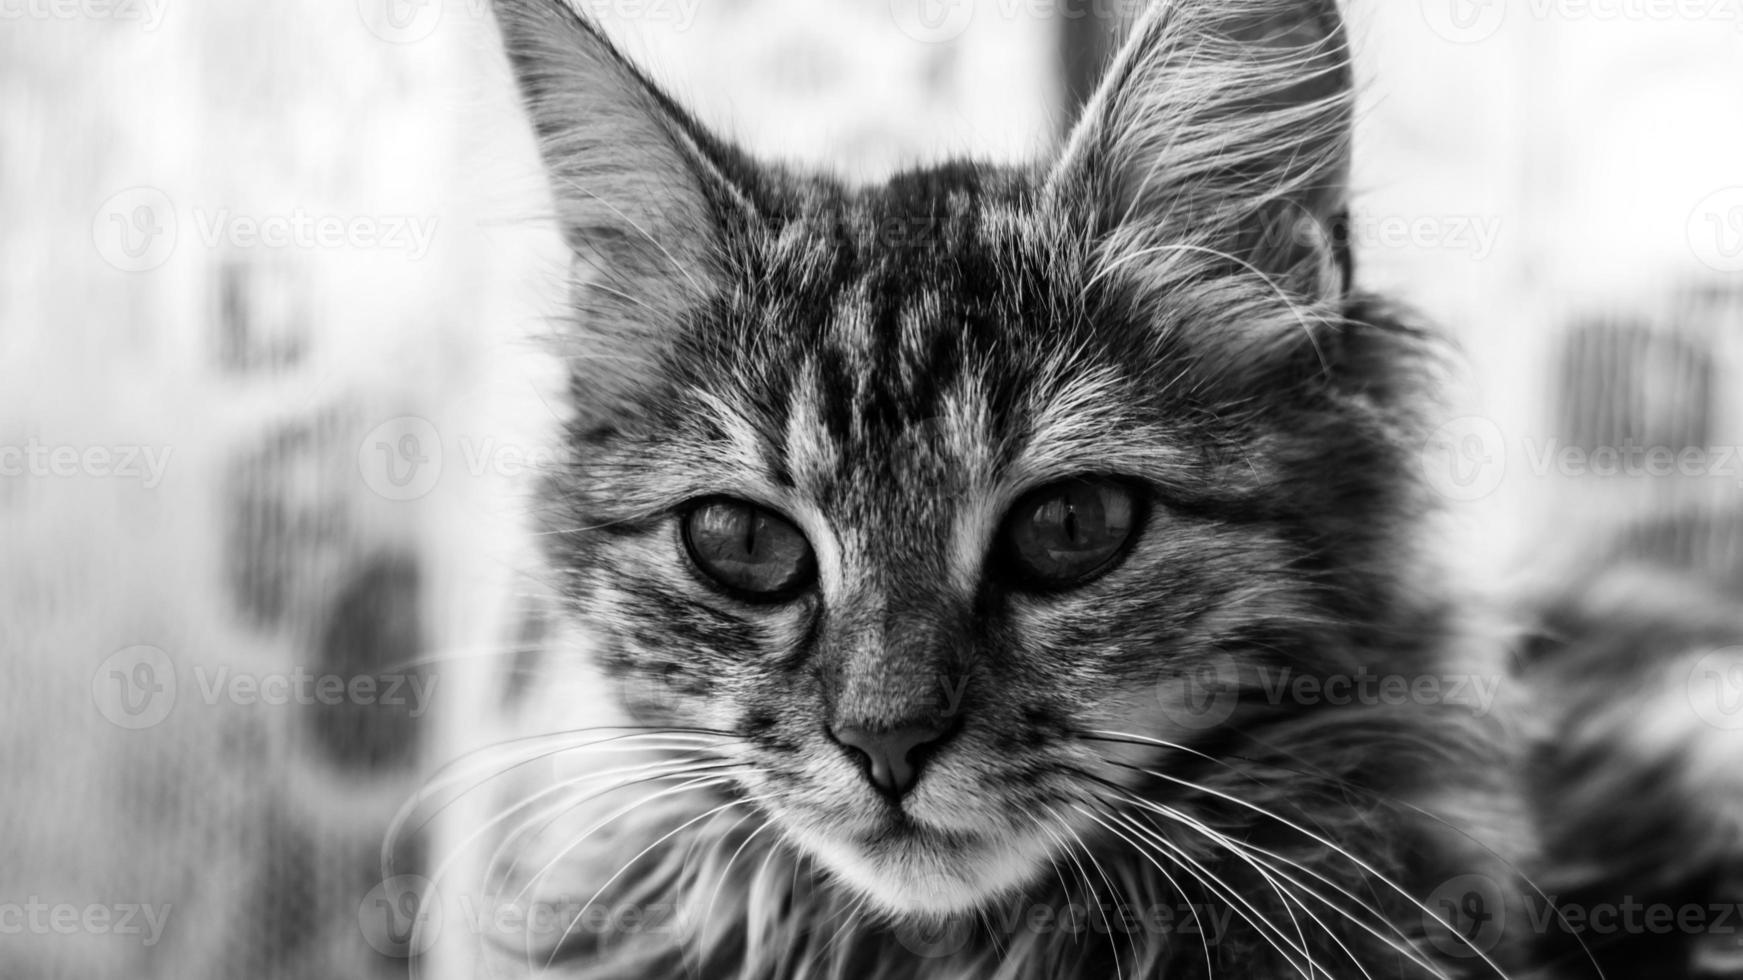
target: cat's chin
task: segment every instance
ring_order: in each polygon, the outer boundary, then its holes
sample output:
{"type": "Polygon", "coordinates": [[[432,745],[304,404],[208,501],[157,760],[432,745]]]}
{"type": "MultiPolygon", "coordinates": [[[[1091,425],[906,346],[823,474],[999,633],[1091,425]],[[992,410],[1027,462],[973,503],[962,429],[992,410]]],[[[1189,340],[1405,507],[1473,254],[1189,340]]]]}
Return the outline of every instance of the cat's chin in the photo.
{"type": "Polygon", "coordinates": [[[1033,881],[1046,865],[1050,849],[1042,839],[947,836],[942,838],[921,831],[847,840],[814,832],[793,834],[800,844],[833,873],[836,879],[891,916],[943,916],[975,911],[1033,881]]]}

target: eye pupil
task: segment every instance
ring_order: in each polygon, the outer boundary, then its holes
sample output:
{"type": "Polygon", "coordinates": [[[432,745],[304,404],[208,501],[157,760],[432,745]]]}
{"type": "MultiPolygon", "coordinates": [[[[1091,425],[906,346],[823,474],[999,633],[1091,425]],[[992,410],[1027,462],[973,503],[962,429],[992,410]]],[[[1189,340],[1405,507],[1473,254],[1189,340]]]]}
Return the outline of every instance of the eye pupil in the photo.
{"type": "Polygon", "coordinates": [[[1134,533],[1137,504],[1129,488],[1111,480],[1070,480],[1044,487],[1023,498],[1012,510],[1000,537],[1001,570],[1020,586],[1038,590],[1055,590],[1081,585],[1111,570],[1134,533]]]}
{"type": "Polygon", "coordinates": [[[807,540],[795,525],[772,511],[747,501],[719,498],[697,504],[682,518],[682,537],[693,566],[706,580],[740,596],[761,601],[773,601],[791,598],[815,580],[815,558],[807,540]]]}

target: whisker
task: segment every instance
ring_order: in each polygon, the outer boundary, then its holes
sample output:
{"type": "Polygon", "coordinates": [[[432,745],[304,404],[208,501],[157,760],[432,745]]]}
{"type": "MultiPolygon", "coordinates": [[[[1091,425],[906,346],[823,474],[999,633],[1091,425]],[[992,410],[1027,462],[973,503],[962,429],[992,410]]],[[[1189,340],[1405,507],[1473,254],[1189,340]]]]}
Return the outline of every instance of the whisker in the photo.
{"type": "MultiPolygon", "coordinates": [[[[1267,854],[1272,852],[1239,842],[1204,823],[1174,808],[1168,807],[1131,795],[1130,802],[1189,827],[1230,852],[1260,874],[1285,903],[1292,903],[1317,924],[1325,935],[1371,980],[1371,976],[1355,954],[1318,916],[1301,901],[1298,892],[1278,888],[1275,877],[1241,849],[1248,846],[1267,854]]],[[[1409,955],[1413,952],[1402,949],[1388,937],[1382,935],[1311,889],[1307,889],[1291,876],[1278,871],[1290,884],[1303,890],[1348,920],[1369,931],[1378,939],[1409,955]]],[[[1345,892],[1351,899],[1389,925],[1390,921],[1379,912],[1364,905],[1350,893],[1345,892]]],[[[1324,881],[1323,877],[1293,861],[1287,862],[1324,881]]],[[[1413,960],[1418,965],[1437,973],[1436,969],[1423,960],[1413,960]]],[[[1272,855],[1280,860],[1289,861],[1281,856],[1272,855]]],[[[1330,886],[1336,888],[1335,884],[1325,881],[1330,886]]],[[[1296,926],[1299,935],[1300,927],[1298,921],[1296,926]]]]}
{"type": "Polygon", "coordinates": [[[1556,918],[1573,937],[1589,965],[1602,978],[1601,965],[1595,953],[1588,947],[1581,930],[1575,929],[1567,921],[1557,905],[1527,873],[1510,859],[1464,828],[1413,802],[1395,797],[1361,785],[1316,766],[1298,754],[1249,732],[1242,732],[1244,737],[1272,751],[1288,757],[1306,766],[1306,770],[1287,770],[1331,780],[1344,789],[1361,794],[1374,801],[1409,811],[1459,836],[1504,866],[1523,885],[1544,902],[1545,906],[1555,911],[1556,918]]]}
{"type": "MultiPolygon", "coordinates": [[[[1291,947],[1291,951],[1309,958],[1306,948],[1296,948],[1289,938],[1266,920],[1262,913],[1239,895],[1237,890],[1220,881],[1213,872],[1189,856],[1183,849],[1169,841],[1159,833],[1149,832],[1140,827],[1129,817],[1115,811],[1110,813],[1112,817],[1172,856],[1182,870],[1191,876],[1209,891],[1228,902],[1231,909],[1256,930],[1257,934],[1297,973],[1303,972],[1295,957],[1278,945],[1278,940],[1291,947]]],[[[1138,852],[1155,866],[1160,864],[1152,854],[1140,847],[1138,852]]],[[[1098,818],[1085,811],[1093,820],[1098,818]]]]}
{"type": "MultiPolygon", "coordinates": [[[[661,790],[618,809],[589,827],[558,852],[537,874],[533,875],[515,896],[510,904],[518,905],[540,878],[588,839],[594,833],[625,815],[654,801],[697,789],[731,784],[731,775],[699,776],[677,786],[661,790]]],[[[508,871],[511,878],[518,865],[518,858],[508,871]]]]}
{"type": "MultiPolygon", "coordinates": [[[[536,805],[541,801],[579,786],[585,785],[602,776],[616,774],[628,775],[665,767],[671,771],[649,773],[638,778],[618,780],[609,786],[580,798],[562,800],[561,809],[567,809],[608,794],[656,780],[693,776],[708,772],[732,768],[735,763],[722,763],[698,766],[699,760],[666,760],[613,770],[607,770],[557,782],[506,808],[486,821],[453,848],[454,854],[436,868],[431,880],[438,880],[451,862],[457,858],[478,839],[518,813],[536,805]]],[[[520,830],[505,836],[484,865],[486,872],[495,867],[503,850],[519,837],[520,830]]]]}
{"type": "MultiPolygon", "coordinates": [[[[1061,823],[1061,829],[1075,839],[1083,851],[1085,857],[1095,869],[1110,892],[1110,896],[1117,891],[1096,856],[1073,827],[1066,823],[1061,823]]],[[[1095,904],[1103,920],[1104,926],[1112,937],[1114,930],[1107,916],[1107,910],[1099,900],[1095,904]]],[[[1115,959],[1116,976],[1123,980],[1124,971],[1119,958],[1116,954],[1115,959]]]]}
{"type": "MultiPolygon", "coordinates": [[[[385,831],[381,864],[388,877],[393,873],[393,855],[413,813],[437,791],[460,780],[459,767],[478,762],[483,753],[519,746],[530,748],[553,741],[561,742],[557,747],[536,752],[504,768],[497,768],[441,805],[411,832],[420,831],[454,803],[486,783],[523,766],[557,755],[642,738],[658,740],[669,737],[678,742],[690,738],[722,744],[721,734],[699,729],[688,730],[651,728],[584,742],[562,742],[578,735],[609,729],[578,729],[544,733],[505,740],[467,753],[440,767],[424,783],[396,812],[385,831]]],[[[654,751],[660,749],[658,745],[634,745],[620,751],[654,751]]]]}
{"type": "MultiPolygon", "coordinates": [[[[771,827],[772,823],[766,819],[745,838],[732,853],[723,867],[707,902],[701,907],[704,913],[716,907],[716,903],[721,890],[729,876],[733,865],[750,844],[764,831],[771,827]]],[[[710,920],[706,918],[702,922],[700,950],[710,949],[708,929],[710,920]]],[[[755,814],[754,810],[740,820],[746,819],[755,814]]]]}
{"type": "Polygon", "coordinates": [[[1173,891],[1186,901],[1201,939],[1207,970],[1207,977],[1214,975],[1209,937],[1203,927],[1203,923],[1196,904],[1191,901],[1189,895],[1167,869],[1152,856],[1146,853],[1142,843],[1123,831],[1110,825],[1094,814],[1090,814],[1090,818],[1102,826],[1119,839],[1129,844],[1143,857],[1150,862],[1169,884],[1173,891]]]}
{"type": "MultiPolygon", "coordinates": [[[[1055,876],[1060,883],[1062,897],[1069,899],[1070,888],[1066,882],[1062,871],[1054,854],[1050,852],[1047,857],[1055,876]]],[[[1028,818],[1044,833],[1048,833],[1047,827],[1043,824],[1040,818],[1026,811],[1019,811],[1028,818]]],[[[1060,840],[1056,836],[1054,840],[1060,840]]]]}
{"type": "Polygon", "coordinates": [[[565,927],[545,965],[548,970],[554,962],[557,954],[585,913],[604,893],[614,883],[637,862],[665,842],[695,824],[734,807],[760,802],[771,797],[762,797],[733,799],[691,818],[649,844],[623,864],[619,869],[603,882],[588,900],[580,905],[576,915],[565,927]]]}
{"type": "MultiPolygon", "coordinates": [[[[1375,927],[1354,915],[1351,911],[1339,905],[1274,865],[1273,870],[1345,920],[1392,948],[1415,965],[1437,977],[1446,978],[1444,971],[1425,958],[1421,952],[1409,945],[1409,936],[1387,917],[1361,901],[1358,897],[1296,861],[1255,846],[1236,841],[1223,835],[1216,835],[1219,842],[1251,864],[1257,859],[1248,854],[1242,854],[1242,850],[1256,850],[1261,854],[1293,867],[1314,878],[1353,901],[1363,911],[1367,911],[1400,935],[1397,939],[1382,933],[1375,927]]],[[[1348,948],[1329,930],[1325,931],[1348,953],[1348,948]]],[[[1318,917],[1304,907],[1303,911],[1318,922],[1318,917]]],[[[1352,962],[1359,962],[1351,955],[1352,962]]]]}
{"type": "MultiPolygon", "coordinates": [[[[684,784],[666,789],[650,795],[630,806],[622,808],[590,827],[547,861],[540,869],[529,877],[526,882],[507,903],[502,902],[500,891],[492,895],[493,905],[519,907],[531,890],[548,872],[561,863],[591,835],[637,807],[676,793],[730,784],[730,776],[705,776],[693,778],[684,784]]],[[[551,950],[547,968],[561,950],[562,945],[573,926],[573,921],[551,950]]],[[[514,870],[520,865],[518,856],[505,877],[505,884],[512,883],[514,870]]],[[[529,947],[527,964],[530,970],[533,966],[529,947]]],[[[585,913],[585,905],[578,914],[585,913]]]]}
{"type": "MultiPolygon", "coordinates": [[[[1274,865],[1270,869],[1341,917],[1397,951],[1415,965],[1436,976],[1444,976],[1443,971],[1425,958],[1421,951],[1410,945],[1411,937],[1390,917],[1346,888],[1292,859],[1257,845],[1236,840],[1173,808],[1156,809],[1161,805],[1084,772],[1083,775],[1116,789],[1136,805],[1187,823],[1247,863],[1270,881],[1271,874],[1253,864],[1252,851],[1295,868],[1347,899],[1396,934],[1397,938],[1381,933],[1370,923],[1355,916],[1347,909],[1274,865]]],[[[1134,735],[1123,735],[1113,738],[1091,738],[1130,744],[1155,744],[1163,741],[1134,735]]],[[[1222,761],[1187,747],[1165,742],[1168,747],[1179,749],[1226,766],[1222,761]]],[[[1368,872],[1395,890],[1403,891],[1386,876],[1368,872]]],[[[1408,802],[1393,800],[1400,806],[1421,810],[1408,802]]],[[[1302,905],[1303,912],[1318,921],[1318,916],[1302,905]]],[[[1343,942],[1328,931],[1328,935],[1343,948],[1343,942]]],[[[1361,787],[1348,782],[1346,788],[1361,791],[1361,787]]],[[[1130,766],[1117,760],[1106,760],[1117,765],[1130,766]]],[[[1283,819],[1273,814],[1267,814],[1275,819],[1283,819]]],[[[1432,818],[1433,814],[1420,811],[1432,818]]],[[[1359,962],[1351,955],[1352,962],[1359,962]]],[[[1504,978],[1506,973],[1497,971],[1504,978]]]]}
{"type": "MultiPolygon", "coordinates": [[[[1408,902],[1417,909],[1456,935],[1458,930],[1390,877],[1342,846],[1269,809],[1210,787],[1141,766],[1116,760],[1107,760],[1113,764],[1170,782],[1192,791],[1206,794],[1252,811],[1266,818],[1277,822],[1321,845],[1347,860],[1408,902]]],[[[1484,951],[1467,942],[1473,954],[1498,976],[1505,978],[1509,975],[1484,951]]],[[[1162,747],[1191,751],[1175,744],[1125,733],[1096,732],[1091,734],[1111,734],[1147,741],[1162,747]]]]}
{"type": "MultiPolygon", "coordinates": [[[[748,892],[747,907],[753,909],[775,909],[781,904],[770,900],[767,893],[773,889],[773,885],[764,886],[763,882],[768,875],[770,865],[777,852],[771,848],[765,854],[763,860],[751,877],[748,892]]],[[[747,950],[766,950],[780,945],[764,941],[764,933],[767,923],[764,917],[749,917],[746,924],[745,945],[747,950]]],[[[773,798],[773,793],[750,801],[754,803],[773,798]]],[[[782,956],[791,951],[782,950],[782,956]]]]}
{"type": "MultiPolygon", "coordinates": [[[[1075,868],[1077,876],[1083,887],[1086,902],[1094,898],[1095,891],[1084,866],[1078,859],[1070,843],[1060,833],[1050,831],[1050,835],[1060,847],[1066,859],[1075,868]]],[[[1045,807],[1054,825],[1062,831],[1067,824],[1052,807],[1045,807]]],[[[1081,838],[1077,838],[1077,845],[1082,846],[1081,838]]]]}

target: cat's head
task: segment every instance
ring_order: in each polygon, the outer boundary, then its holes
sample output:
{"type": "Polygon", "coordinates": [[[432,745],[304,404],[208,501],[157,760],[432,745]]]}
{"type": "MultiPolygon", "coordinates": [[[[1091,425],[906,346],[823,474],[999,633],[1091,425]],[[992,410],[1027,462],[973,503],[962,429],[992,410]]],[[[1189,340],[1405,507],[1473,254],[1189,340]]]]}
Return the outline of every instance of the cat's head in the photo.
{"type": "MultiPolygon", "coordinates": [[[[1205,722],[1206,675],[1238,683],[1252,664],[1283,661],[1302,671],[1351,669],[1389,619],[1400,585],[1395,552],[1413,511],[1396,360],[1407,343],[1363,314],[1340,242],[1350,141],[1351,85],[1344,34],[1331,0],[1172,0],[1144,13],[1060,154],[1041,166],[1005,169],[951,162],[862,189],[757,163],[697,123],[558,0],[497,0],[509,54],[541,142],[577,270],[572,335],[574,463],[551,482],[552,557],[607,670],[628,682],[642,721],[735,733],[741,785],[788,839],[878,906],[913,911],[965,910],[1044,874],[1070,834],[1095,834],[1097,803],[1135,780],[1090,733],[1114,731],[1213,749],[1224,726],[1205,722]]],[[[1307,709],[1270,703],[1252,708],[1266,717],[1307,709]]],[[[1252,717],[1244,704],[1211,721],[1252,717]]]]}

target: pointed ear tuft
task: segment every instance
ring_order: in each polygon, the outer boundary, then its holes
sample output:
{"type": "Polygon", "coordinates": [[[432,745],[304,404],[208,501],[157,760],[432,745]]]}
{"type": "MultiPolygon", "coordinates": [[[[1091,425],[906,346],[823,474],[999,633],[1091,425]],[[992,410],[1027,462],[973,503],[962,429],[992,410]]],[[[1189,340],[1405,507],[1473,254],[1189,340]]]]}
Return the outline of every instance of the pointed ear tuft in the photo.
{"type": "Polygon", "coordinates": [[[1171,266],[1181,274],[1215,256],[1231,271],[1257,272],[1301,301],[1334,301],[1347,288],[1347,254],[1336,244],[1344,234],[1353,96],[1347,41],[1334,0],[1152,0],[1090,101],[1050,179],[1050,191],[1067,199],[1087,199],[1105,263],[1132,264],[1151,277],[1171,266]]]}
{"type": "Polygon", "coordinates": [[[724,223],[748,209],[741,192],[721,170],[731,153],[637,70],[598,30],[562,0],[494,0],[506,52],[540,144],[562,229],[578,261],[577,313],[588,342],[587,358],[610,360],[595,385],[628,387],[635,379],[622,376],[645,358],[656,331],[668,330],[719,287],[724,223]]]}

